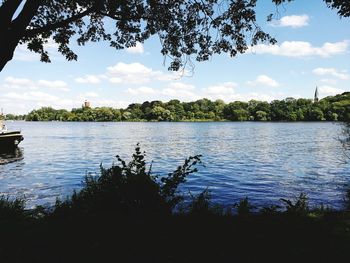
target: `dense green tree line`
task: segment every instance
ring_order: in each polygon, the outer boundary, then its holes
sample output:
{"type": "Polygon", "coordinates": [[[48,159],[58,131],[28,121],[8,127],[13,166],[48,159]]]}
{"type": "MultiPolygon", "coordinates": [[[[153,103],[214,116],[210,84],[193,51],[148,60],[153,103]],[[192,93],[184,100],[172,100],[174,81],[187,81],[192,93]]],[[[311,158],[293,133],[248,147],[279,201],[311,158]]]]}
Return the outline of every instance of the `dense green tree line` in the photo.
{"type": "Polygon", "coordinates": [[[226,103],[221,100],[212,101],[207,99],[203,99],[192,102],[181,102],[178,100],[171,100],[165,103],[160,101],[156,101],[130,104],[126,109],[116,109],[109,107],[101,107],[95,108],[83,107],[69,111],[65,110],[56,110],[50,107],[44,107],[40,109],[31,111],[29,114],[22,116],[6,115],[6,119],[24,119],[28,121],[221,121],[225,120],[234,121],[350,121],[350,91],[339,95],[326,97],[318,102],[314,102],[309,99],[301,99],[288,98],[281,100],[275,100],[269,103],[268,102],[252,100],[248,102],[235,101],[230,103],[226,103]]]}

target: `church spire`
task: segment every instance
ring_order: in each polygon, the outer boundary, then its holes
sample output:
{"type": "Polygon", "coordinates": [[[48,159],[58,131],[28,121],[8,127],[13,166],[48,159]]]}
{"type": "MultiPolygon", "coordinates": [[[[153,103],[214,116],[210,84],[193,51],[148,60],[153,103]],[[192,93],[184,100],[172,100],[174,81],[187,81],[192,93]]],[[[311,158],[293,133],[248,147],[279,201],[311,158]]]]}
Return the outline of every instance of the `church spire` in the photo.
{"type": "Polygon", "coordinates": [[[318,89],[317,85],[316,87],[314,97],[314,103],[318,102],[319,100],[318,96],[319,97],[318,89]]]}

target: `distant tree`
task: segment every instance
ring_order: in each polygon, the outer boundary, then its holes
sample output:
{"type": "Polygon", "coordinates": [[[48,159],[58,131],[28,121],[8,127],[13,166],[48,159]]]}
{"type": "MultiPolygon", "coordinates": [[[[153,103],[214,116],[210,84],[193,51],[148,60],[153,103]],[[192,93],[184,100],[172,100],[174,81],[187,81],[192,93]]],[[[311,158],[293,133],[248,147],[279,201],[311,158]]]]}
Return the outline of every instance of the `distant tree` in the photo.
{"type": "Polygon", "coordinates": [[[27,118],[30,120],[35,121],[40,121],[41,120],[39,114],[38,113],[34,113],[31,118],[27,118]]]}
{"type": "Polygon", "coordinates": [[[331,113],[330,116],[329,120],[334,121],[338,121],[338,114],[336,113],[331,113]]]}
{"type": "Polygon", "coordinates": [[[248,120],[250,115],[249,114],[248,107],[248,103],[244,102],[236,101],[226,105],[223,110],[223,112],[224,118],[229,120],[236,121],[244,121],[248,120]]]}
{"type": "Polygon", "coordinates": [[[165,111],[166,111],[163,107],[159,106],[155,106],[152,110],[151,112],[152,118],[152,119],[160,121],[166,120],[164,119],[165,115],[165,111]]]}
{"type": "MultiPolygon", "coordinates": [[[[24,116],[22,115],[6,114],[5,117],[6,120],[23,120],[24,118],[24,116]]],[[[0,120],[3,118],[0,113],[0,120]]]]}
{"type": "Polygon", "coordinates": [[[140,119],[138,120],[144,119],[144,114],[141,108],[141,104],[137,103],[132,103],[134,104],[130,104],[127,109],[131,114],[131,118],[134,119],[140,119]]]}
{"type": "Polygon", "coordinates": [[[256,114],[256,118],[255,116],[254,120],[261,121],[267,121],[267,113],[264,111],[257,111],[256,114]]]}
{"type": "Polygon", "coordinates": [[[222,118],[223,112],[225,106],[225,102],[222,100],[219,99],[214,102],[215,107],[214,105],[214,112],[217,118],[222,118]]]}
{"type": "MultiPolygon", "coordinates": [[[[135,46],[137,42],[142,42],[154,35],[158,35],[162,44],[161,54],[172,58],[169,70],[177,70],[186,64],[189,56],[194,55],[197,61],[207,60],[215,53],[228,53],[233,57],[240,53],[245,52],[250,44],[255,45],[262,41],[272,43],[277,42],[270,35],[262,31],[257,24],[255,10],[257,0],[244,0],[232,1],[212,0],[208,1],[184,0],[175,1],[169,0],[149,0],[145,1],[137,0],[124,1],[110,0],[0,0],[0,72],[13,57],[16,47],[20,44],[25,44],[28,50],[39,53],[42,62],[50,62],[50,57],[44,45],[52,40],[58,45],[58,50],[68,60],[76,60],[77,56],[70,47],[70,43],[74,38],[80,46],[90,42],[108,41],[111,47],[121,49],[135,46]],[[115,28],[111,27],[114,22],[115,28]]],[[[341,16],[350,16],[349,1],[343,0],[324,0],[330,7],[336,9],[341,16]]],[[[278,5],[293,0],[270,0],[278,5]]]]}
{"type": "Polygon", "coordinates": [[[311,108],[311,109],[309,113],[309,120],[314,121],[320,121],[325,120],[324,115],[321,109],[316,107],[315,107],[311,108]]]}
{"type": "Polygon", "coordinates": [[[276,121],[283,121],[288,120],[287,111],[287,106],[285,101],[274,100],[270,103],[271,119],[271,120],[276,121]]]}
{"type": "Polygon", "coordinates": [[[234,110],[232,116],[232,120],[237,121],[247,121],[249,118],[249,112],[247,110],[243,109],[236,109],[238,110],[234,110]]]}
{"type": "Polygon", "coordinates": [[[122,116],[122,120],[127,121],[131,119],[131,113],[127,111],[123,112],[122,116]]]}

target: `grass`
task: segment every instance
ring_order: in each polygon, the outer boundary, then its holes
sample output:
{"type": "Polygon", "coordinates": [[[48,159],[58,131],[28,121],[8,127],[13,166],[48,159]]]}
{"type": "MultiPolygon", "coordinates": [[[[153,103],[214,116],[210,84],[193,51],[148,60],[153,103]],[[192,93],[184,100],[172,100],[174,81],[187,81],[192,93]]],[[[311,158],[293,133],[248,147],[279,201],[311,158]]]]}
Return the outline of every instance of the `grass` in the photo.
{"type": "Polygon", "coordinates": [[[324,262],[346,262],[350,255],[349,248],[350,241],[349,230],[349,214],[337,213],[318,218],[306,217],[292,217],[286,214],[266,215],[256,214],[249,216],[241,217],[229,215],[221,216],[213,214],[181,214],[170,216],[137,216],[111,214],[52,218],[47,218],[29,223],[11,223],[1,226],[1,235],[0,246],[1,262],[267,262],[324,262]]]}

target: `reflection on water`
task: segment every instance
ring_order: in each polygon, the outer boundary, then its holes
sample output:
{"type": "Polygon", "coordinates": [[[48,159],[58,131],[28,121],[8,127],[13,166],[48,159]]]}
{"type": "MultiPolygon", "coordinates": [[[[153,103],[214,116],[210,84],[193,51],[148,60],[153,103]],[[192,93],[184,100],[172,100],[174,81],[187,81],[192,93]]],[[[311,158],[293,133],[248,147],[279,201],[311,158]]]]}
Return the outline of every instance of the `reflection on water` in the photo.
{"type": "Polygon", "coordinates": [[[329,204],[339,208],[342,202],[344,185],[349,182],[350,163],[344,162],[342,148],[338,138],[342,128],[338,125],[330,123],[149,123],[71,123],[49,122],[14,122],[9,129],[21,129],[25,139],[20,146],[26,151],[23,159],[0,166],[0,193],[24,195],[29,201],[28,205],[53,203],[58,196],[63,197],[80,188],[87,172],[98,173],[100,162],[107,166],[117,159],[113,157],[117,154],[128,160],[137,142],[141,144],[143,150],[147,151],[147,160],[153,160],[153,170],[161,174],[165,174],[173,170],[188,156],[202,154],[205,167],[199,167],[199,173],[190,176],[183,190],[195,192],[209,187],[214,200],[225,204],[232,203],[247,196],[259,205],[269,202],[278,202],[281,197],[290,198],[301,192],[309,194],[312,203],[320,203],[329,204]]]}
{"type": "Polygon", "coordinates": [[[23,159],[23,150],[19,148],[16,148],[12,150],[2,151],[0,149],[0,165],[4,165],[10,163],[19,161],[23,159]]]}

